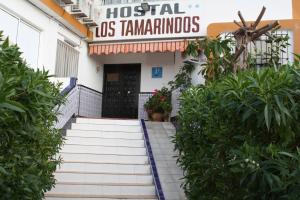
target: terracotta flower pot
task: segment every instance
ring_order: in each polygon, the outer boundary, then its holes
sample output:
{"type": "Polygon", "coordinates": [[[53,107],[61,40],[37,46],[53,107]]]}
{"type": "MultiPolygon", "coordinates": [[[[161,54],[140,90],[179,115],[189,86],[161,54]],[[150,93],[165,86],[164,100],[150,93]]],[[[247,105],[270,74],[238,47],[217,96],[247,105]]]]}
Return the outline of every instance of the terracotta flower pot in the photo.
{"type": "Polygon", "coordinates": [[[164,120],[164,122],[169,122],[169,118],[170,118],[169,114],[164,114],[164,118],[163,116],[164,120]]]}
{"type": "Polygon", "coordinates": [[[164,119],[164,114],[162,113],[155,113],[157,112],[153,113],[152,112],[151,117],[152,121],[158,122],[162,122],[164,119]]]}

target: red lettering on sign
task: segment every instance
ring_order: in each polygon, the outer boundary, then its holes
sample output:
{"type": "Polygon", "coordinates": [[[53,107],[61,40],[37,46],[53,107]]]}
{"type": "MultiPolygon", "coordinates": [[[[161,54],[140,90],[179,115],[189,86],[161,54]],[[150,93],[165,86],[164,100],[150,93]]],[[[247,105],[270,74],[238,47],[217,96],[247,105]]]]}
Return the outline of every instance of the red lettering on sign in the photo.
{"type": "Polygon", "coordinates": [[[124,36],[125,34],[125,22],[128,20],[120,20],[121,26],[122,27],[121,30],[121,36],[124,36]]]}
{"type": "Polygon", "coordinates": [[[110,32],[107,34],[111,37],[114,37],[115,35],[115,23],[116,22],[113,21],[109,22],[109,26],[110,32]]]}
{"type": "Polygon", "coordinates": [[[100,27],[96,27],[96,37],[100,37],[99,28],[100,27]]]}
{"type": "Polygon", "coordinates": [[[145,34],[146,35],[149,33],[151,36],[153,34],[152,30],[152,26],[151,19],[148,19],[146,23],[145,34]]]}
{"type": "Polygon", "coordinates": [[[164,17],[162,20],[162,34],[166,33],[165,32],[165,21],[166,21],[164,17]]]}
{"type": "Polygon", "coordinates": [[[176,17],[175,20],[175,33],[181,33],[182,31],[182,21],[183,21],[181,17],[176,17]]]}
{"type": "Polygon", "coordinates": [[[155,19],[154,20],[154,34],[159,34],[160,36],[161,32],[161,19],[157,18],[155,19]]]}
{"type": "Polygon", "coordinates": [[[132,20],[128,20],[127,23],[126,34],[124,35],[128,36],[130,34],[132,37],[133,33],[133,24],[132,20]]]}
{"type": "Polygon", "coordinates": [[[144,20],[138,21],[140,20],[135,20],[135,30],[134,34],[137,35],[144,35],[144,31],[145,33],[144,28],[144,20]]]}
{"type": "Polygon", "coordinates": [[[172,34],[174,31],[173,32],[174,28],[174,18],[168,18],[166,21],[166,33],[168,34],[172,34]]]}
{"type": "Polygon", "coordinates": [[[107,29],[108,23],[106,22],[102,22],[101,25],[101,35],[100,33],[101,37],[107,37],[107,29]]]}
{"type": "Polygon", "coordinates": [[[200,31],[200,17],[198,16],[194,16],[193,18],[193,22],[192,23],[194,27],[192,30],[195,34],[196,33],[200,31]]]}
{"type": "Polygon", "coordinates": [[[186,33],[190,33],[191,31],[191,17],[184,17],[184,18],[183,22],[184,20],[183,32],[186,33]]]}
{"type": "Polygon", "coordinates": [[[116,25],[120,25],[116,21],[103,22],[96,28],[95,33],[96,37],[100,38],[101,37],[114,37],[119,36],[123,37],[138,36],[156,35],[169,34],[175,34],[179,36],[184,33],[186,34],[191,33],[199,33],[200,29],[200,16],[185,16],[181,17],[157,18],[151,19],[129,20],[120,20],[119,22],[121,26],[119,29],[120,33],[116,33],[116,25]]]}

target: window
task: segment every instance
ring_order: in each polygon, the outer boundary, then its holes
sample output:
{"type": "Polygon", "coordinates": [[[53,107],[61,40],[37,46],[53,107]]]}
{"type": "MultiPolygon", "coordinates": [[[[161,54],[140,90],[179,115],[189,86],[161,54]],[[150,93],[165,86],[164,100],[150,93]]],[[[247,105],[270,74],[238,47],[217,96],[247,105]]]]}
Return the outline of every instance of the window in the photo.
{"type": "Polygon", "coordinates": [[[4,34],[4,36],[8,36],[10,41],[15,44],[19,46],[21,52],[23,52],[22,56],[31,67],[37,67],[38,65],[39,48],[40,38],[40,31],[25,22],[19,18],[16,17],[3,10],[0,7],[0,17],[1,21],[0,26],[0,30],[3,30],[4,34]]]}
{"type": "MultiPolygon", "coordinates": [[[[276,48],[276,44],[273,42],[269,42],[270,40],[268,36],[264,35],[262,36],[261,36],[259,40],[255,41],[255,43],[250,43],[248,47],[250,51],[256,62],[256,65],[259,67],[265,66],[265,65],[274,55],[272,54],[272,50],[276,48]]],[[[282,64],[286,64],[293,61],[293,56],[292,51],[293,53],[293,48],[292,43],[293,45],[293,35],[291,31],[285,30],[278,30],[271,34],[276,37],[288,38],[288,41],[289,45],[284,48],[282,52],[281,51],[279,57],[279,62],[282,64]]],[[[234,37],[232,33],[224,33],[220,35],[224,39],[228,38],[229,39],[235,39],[232,37],[234,37]]]]}
{"type": "Polygon", "coordinates": [[[2,31],[4,31],[4,35],[9,37],[9,40],[14,43],[16,43],[17,39],[17,35],[18,29],[19,19],[13,16],[1,9],[0,10],[0,20],[1,18],[0,29],[2,31]]]}
{"type": "Polygon", "coordinates": [[[60,40],[58,40],[57,45],[56,64],[55,71],[55,75],[58,77],[77,77],[78,71],[79,52],[73,47],[70,45],[60,40]]]}
{"type": "MultiPolygon", "coordinates": [[[[278,45],[273,42],[268,42],[269,38],[270,37],[263,35],[260,40],[255,43],[255,47],[257,56],[256,57],[256,61],[257,65],[262,66],[269,60],[274,56],[272,52],[275,50],[278,45]]],[[[284,38],[288,38],[288,42],[290,45],[281,48],[279,48],[283,50],[280,53],[279,58],[279,62],[282,64],[286,64],[293,61],[293,57],[292,50],[293,39],[291,33],[291,32],[284,30],[279,30],[271,34],[275,35],[273,36],[284,38]]],[[[281,41],[280,44],[284,44],[281,41]]]]}
{"type": "Polygon", "coordinates": [[[20,21],[18,33],[17,43],[23,53],[24,58],[25,58],[27,63],[31,66],[38,66],[39,45],[40,40],[39,42],[40,35],[39,31],[38,31],[29,25],[22,21],[20,21]]]}

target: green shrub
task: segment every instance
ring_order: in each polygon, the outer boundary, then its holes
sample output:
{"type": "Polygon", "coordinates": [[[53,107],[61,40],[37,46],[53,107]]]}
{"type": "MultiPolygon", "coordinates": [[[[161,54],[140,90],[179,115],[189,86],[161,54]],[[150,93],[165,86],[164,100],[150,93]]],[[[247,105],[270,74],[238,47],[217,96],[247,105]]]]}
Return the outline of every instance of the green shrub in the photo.
{"type": "Polygon", "coordinates": [[[174,139],[175,145],[180,153],[178,161],[185,173],[184,188],[189,200],[237,200],[244,199],[255,200],[300,199],[300,149],[298,149],[300,142],[300,70],[295,66],[283,66],[279,70],[268,68],[257,71],[253,70],[240,72],[236,75],[229,75],[217,81],[210,82],[205,86],[190,89],[183,93],[181,100],[181,109],[179,115],[180,127],[174,139]]]}
{"type": "Polygon", "coordinates": [[[172,110],[171,101],[171,92],[168,88],[164,87],[160,90],[155,90],[153,96],[152,95],[144,105],[144,107],[148,113],[157,113],[170,114],[171,110],[172,110]]]}
{"type": "Polygon", "coordinates": [[[191,87],[192,83],[191,73],[195,70],[195,66],[191,64],[184,64],[181,68],[180,66],[179,72],[175,75],[174,80],[168,82],[168,84],[170,87],[171,91],[178,89],[180,89],[180,91],[184,90],[190,87],[191,87]]]}
{"type": "MultiPolygon", "coordinates": [[[[38,200],[43,198],[45,192],[51,189],[55,181],[53,174],[60,159],[56,156],[62,144],[62,137],[58,130],[54,129],[53,126],[56,119],[56,112],[53,110],[56,105],[60,105],[63,99],[57,86],[48,81],[49,76],[47,72],[28,68],[26,64],[20,57],[21,54],[16,46],[10,46],[8,40],[2,41],[1,39],[0,44],[0,199],[11,200],[38,200]]],[[[2,38],[0,32],[0,39],[2,38]]]]}
{"type": "MultiPolygon", "coordinates": [[[[238,66],[241,64],[239,60],[235,58],[236,41],[231,32],[222,36],[221,35],[216,38],[205,38],[204,40],[200,40],[190,41],[185,51],[185,54],[194,57],[198,59],[199,54],[203,53],[203,54],[207,59],[202,65],[203,67],[201,73],[206,80],[207,81],[213,81],[223,77],[225,75],[237,71],[233,66],[238,66]]],[[[247,63],[245,63],[248,69],[250,68],[263,67],[279,66],[283,64],[281,58],[283,54],[287,52],[287,47],[290,46],[289,41],[289,36],[282,36],[277,34],[278,29],[275,29],[267,35],[265,42],[269,47],[263,50],[258,46],[254,45],[248,46],[248,52],[247,63]],[[260,57],[260,61],[256,59],[260,57]]],[[[186,83],[190,83],[187,78],[186,83]]],[[[183,80],[179,79],[179,81],[185,81],[183,80]]],[[[243,69],[238,69],[239,71],[243,69]]],[[[180,76],[175,78],[180,78],[180,76]]],[[[257,41],[264,42],[259,40],[257,41]]]]}

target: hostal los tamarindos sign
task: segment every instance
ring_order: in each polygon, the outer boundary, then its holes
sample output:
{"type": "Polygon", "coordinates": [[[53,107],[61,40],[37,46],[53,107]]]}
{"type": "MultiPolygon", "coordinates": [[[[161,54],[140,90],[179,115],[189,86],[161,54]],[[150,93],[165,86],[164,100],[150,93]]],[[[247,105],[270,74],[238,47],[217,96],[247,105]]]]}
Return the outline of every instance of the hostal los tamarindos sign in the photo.
{"type": "Polygon", "coordinates": [[[145,12],[142,8],[140,4],[126,4],[105,6],[101,6],[100,17],[98,21],[99,26],[94,29],[94,41],[106,41],[129,40],[152,39],[175,38],[199,37],[200,29],[200,19],[198,9],[201,6],[195,1],[190,1],[173,1],[149,2],[150,10],[145,12]]]}

